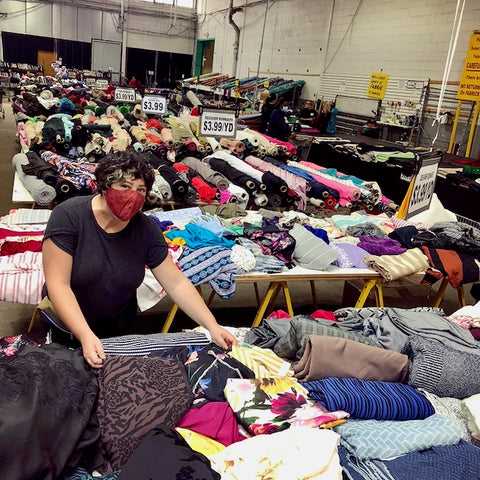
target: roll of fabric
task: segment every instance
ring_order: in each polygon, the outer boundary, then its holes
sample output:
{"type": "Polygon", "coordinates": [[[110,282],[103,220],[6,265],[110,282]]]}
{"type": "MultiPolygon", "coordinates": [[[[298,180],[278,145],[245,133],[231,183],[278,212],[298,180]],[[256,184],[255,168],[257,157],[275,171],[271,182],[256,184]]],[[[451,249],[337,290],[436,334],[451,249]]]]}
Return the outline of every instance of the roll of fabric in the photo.
{"type": "Polygon", "coordinates": [[[188,183],[181,179],[178,174],[176,170],[165,160],[160,158],[155,155],[148,155],[147,159],[150,158],[150,163],[156,168],[159,173],[168,183],[170,185],[173,197],[178,200],[183,200],[188,192],[188,183]]]}
{"type": "Polygon", "coordinates": [[[245,145],[242,141],[234,139],[226,138],[221,138],[220,141],[220,145],[224,148],[228,149],[229,150],[235,154],[241,154],[245,149],[245,145]]]}
{"type": "Polygon", "coordinates": [[[244,130],[237,130],[236,137],[237,139],[242,140],[247,140],[251,145],[254,149],[260,145],[260,140],[257,135],[251,133],[244,130]]]}
{"type": "Polygon", "coordinates": [[[246,208],[250,198],[248,193],[246,190],[239,186],[235,184],[231,183],[229,186],[228,190],[232,193],[234,197],[238,199],[238,205],[244,208],[246,208]]]}
{"type": "Polygon", "coordinates": [[[155,174],[154,181],[152,188],[152,193],[153,191],[160,201],[167,201],[171,200],[173,195],[171,187],[167,181],[159,174],[155,174]]]}
{"type": "Polygon", "coordinates": [[[225,151],[218,151],[211,155],[211,157],[218,158],[225,160],[230,166],[236,169],[254,179],[257,183],[260,190],[264,190],[267,188],[263,182],[263,173],[250,165],[236,156],[232,155],[225,151]]]}
{"type": "Polygon", "coordinates": [[[40,206],[48,206],[56,199],[56,191],[51,185],[47,185],[44,181],[32,175],[26,175],[23,170],[22,165],[29,165],[29,161],[26,155],[22,153],[18,153],[12,157],[12,164],[16,171],[19,179],[31,195],[35,202],[40,206]]]}
{"type": "Polygon", "coordinates": [[[271,172],[267,171],[262,173],[262,181],[266,186],[268,191],[274,192],[285,193],[288,191],[288,185],[283,179],[271,172]]]}
{"type": "Polygon", "coordinates": [[[243,188],[248,191],[253,191],[258,189],[258,182],[257,182],[249,176],[231,166],[224,160],[217,158],[214,155],[207,158],[207,156],[204,160],[210,167],[217,171],[221,173],[231,182],[236,185],[243,188]]]}
{"type": "MultiPolygon", "coordinates": [[[[299,210],[305,210],[307,202],[307,198],[306,194],[307,190],[307,182],[305,179],[274,165],[273,163],[269,162],[269,158],[263,159],[253,156],[246,156],[245,162],[265,172],[270,171],[285,181],[289,189],[290,189],[295,193],[297,200],[297,206],[299,210]]],[[[286,201],[287,196],[284,197],[286,201]]]]}
{"type": "Polygon", "coordinates": [[[203,179],[198,176],[193,176],[190,182],[197,192],[200,200],[204,202],[211,203],[211,201],[215,199],[217,194],[217,189],[207,184],[203,179]]]}
{"type": "Polygon", "coordinates": [[[173,148],[174,144],[174,140],[172,130],[171,128],[163,128],[161,132],[161,136],[164,142],[169,148],[173,148]]]}
{"type": "Polygon", "coordinates": [[[218,188],[220,190],[226,190],[229,184],[229,180],[222,174],[212,169],[208,164],[203,162],[197,158],[187,156],[181,162],[197,172],[204,180],[218,188]]]}
{"type": "Polygon", "coordinates": [[[282,199],[280,195],[275,193],[267,193],[268,203],[269,206],[276,208],[280,207],[282,204],[282,199]]]}

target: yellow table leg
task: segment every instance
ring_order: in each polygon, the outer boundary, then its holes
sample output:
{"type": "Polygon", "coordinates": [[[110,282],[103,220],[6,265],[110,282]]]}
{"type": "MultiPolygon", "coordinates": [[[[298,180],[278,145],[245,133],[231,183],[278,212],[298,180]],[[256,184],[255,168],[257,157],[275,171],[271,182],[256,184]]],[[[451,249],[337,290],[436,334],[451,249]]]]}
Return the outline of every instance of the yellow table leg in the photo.
{"type": "Polygon", "coordinates": [[[463,287],[463,285],[460,285],[457,290],[458,298],[460,307],[462,307],[466,305],[465,295],[463,287]]]}
{"type": "Polygon", "coordinates": [[[442,301],[443,297],[444,294],[448,284],[448,280],[444,278],[439,288],[432,304],[433,307],[439,307],[442,301]]]}
{"type": "Polygon", "coordinates": [[[260,299],[258,287],[258,285],[255,281],[254,285],[255,297],[256,297],[257,307],[261,306],[260,305],[260,299]]]}
{"type": "Polygon", "coordinates": [[[252,324],[252,328],[258,326],[263,318],[263,316],[276,290],[278,295],[277,286],[275,282],[271,282],[268,287],[264,297],[252,324]]]}
{"type": "Polygon", "coordinates": [[[27,331],[29,334],[32,330],[38,313],[38,306],[36,306],[32,315],[27,331]]]}
{"type": "Polygon", "coordinates": [[[290,294],[287,282],[281,282],[281,284],[283,291],[286,303],[287,309],[287,313],[288,311],[289,315],[294,316],[292,303],[290,294]]]}
{"type": "Polygon", "coordinates": [[[364,283],[364,285],[359,297],[355,305],[355,308],[361,308],[363,307],[368,296],[372,288],[376,286],[376,279],[370,279],[364,283]]]}
{"type": "Polygon", "coordinates": [[[384,305],[383,290],[382,283],[382,279],[376,279],[375,287],[375,294],[376,306],[379,307],[383,307],[384,305]]]}
{"type": "Polygon", "coordinates": [[[170,309],[161,331],[161,333],[167,333],[173,321],[178,310],[178,306],[177,304],[173,304],[170,309]]]}

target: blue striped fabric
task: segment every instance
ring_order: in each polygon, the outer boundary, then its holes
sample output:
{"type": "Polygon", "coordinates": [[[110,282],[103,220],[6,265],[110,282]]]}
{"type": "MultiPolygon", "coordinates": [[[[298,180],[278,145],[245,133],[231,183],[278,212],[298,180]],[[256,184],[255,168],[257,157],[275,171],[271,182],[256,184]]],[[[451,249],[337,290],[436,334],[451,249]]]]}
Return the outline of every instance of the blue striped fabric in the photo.
{"type": "Polygon", "coordinates": [[[406,420],[423,419],[435,413],[433,406],[428,399],[412,387],[406,384],[378,381],[370,381],[353,378],[344,378],[330,377],[325,379],[301,383],[309,392],[309,396],[323,404],[330,411],[343,410],[351,414],[349,418],[387,420],[406,420]]]}

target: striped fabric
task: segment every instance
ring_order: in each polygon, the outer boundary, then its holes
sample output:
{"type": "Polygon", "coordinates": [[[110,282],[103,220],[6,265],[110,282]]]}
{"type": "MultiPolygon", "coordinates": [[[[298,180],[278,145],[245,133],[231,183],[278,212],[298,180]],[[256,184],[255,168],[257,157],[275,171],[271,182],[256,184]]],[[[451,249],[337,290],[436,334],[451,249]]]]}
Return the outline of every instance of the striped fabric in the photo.
{"type": "Polygon", "coordinates": [[[42,297],[41,289],[44,283],[44,277],[42,263],[42,256],[41,252],[36,252],[26,251],[26,252],[5,256],[0,256],[0,301],[36,305],[41,301],[42,297]]]}
{"type": "Polygon", "coordinates": [[[408,275],[416,273],[427,269],[429,265],[426,257],[419,248],[412,248],[403,253],[395,255],[383,255],[379,256],[373,255],[369,255],[364,258],[364,261],[369,268],[376,271],[387,281],[392,281],[408,275]]]}
{"type": "Polygon", "coordinates": [[[423,395],[409,385],[391,382],[369,381],[353,378],[346,378],[330,377],[325,379],[308,382],[302,384],[309,392],[309,397],[319,401],[331,411],[343,410],[351,414],[349,418],[387,420],[408,420],[423,419],[436,413],[433,406],[423,395]]]}
{"type": "Polygon", "coordinates": [[[455,423],[436,414],[422,420],[392,421],[388,420],[362,420],[350,419],[345,423],[336,427],[334,431],[341,435],[341,445],[360,460],[378,459],[382,460],[391,458],[408,453],[426,449],[436,446],[457,444],[461,440],[460,430],[455,423]]]}
{"type": "Polygon", "coordinates": [[[256,378],[262,378],[274,376],[293,376],[293,370],[291,370],[291,364],[282,359],[269,349],[246,345],[240,346],[234,345],[229,353],[229,355],[239,361],[253,371],[256,378]]]}
{"type": "Polygon", "coordinates": [[[147,356],[154,352],[164,349],[181,346],[194,345],[208,345],[210,341],[205,334],[198,332],[178,332],[174,333],[161,333],[145,335],[128,335],[101,339],[105,354],[110,355],[142,356],[147,356]]]}

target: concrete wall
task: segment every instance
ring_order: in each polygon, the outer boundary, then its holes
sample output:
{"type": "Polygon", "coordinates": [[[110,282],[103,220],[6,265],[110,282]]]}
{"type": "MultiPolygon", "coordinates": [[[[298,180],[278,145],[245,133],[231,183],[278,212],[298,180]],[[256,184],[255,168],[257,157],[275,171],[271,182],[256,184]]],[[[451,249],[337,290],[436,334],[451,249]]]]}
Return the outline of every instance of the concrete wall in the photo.
{"type": "MultiPolygon", "coordinates": [[[[371,72],[381,70],[393,76],[408,78],[442,79],[454,20],[457,2],[452,0],[270,0],[267,15],[260,61],[260,71],[278,72],[286,78],[303,78],[307,82],[303,92],[307,98],[321,93],[321,75],[350,74],[368,77],[371,72]]],[[[228,0],[198,0],[199,22],[198,38],[215,38],[214,70],[242,77],[257,71],[266,8],[266,3],[253,0],[234,0],[233,5],[241,10],[232,17],[240,29],[240,47],[236,72],[232,72],[234,31],[228,22],[228,0]]],[[[460,79],[469,38],[474,29],[479,28],[480,1],[467,1],[449,80],[456,81],[460,79]]]]}
{"type": "MultiPolygon", "coordinates": [[[[0,5],[0,14],[0,31],[4,31],[86,42],[90,42],[92,38],[105,40],[122,41],[121,27],[119,29],[120,9],[120,0],[110,0],[102,2],[95,0],[58,0],[49,2],[8,0],[1,0],[0,5]]],[[[182,8],[173,9],[168,6],[143,2],[139,0],[125,0],[126,47],[130,47],[184,54],[192,54],[194,46],[196,16],[194,10],[182,8]]]]}

